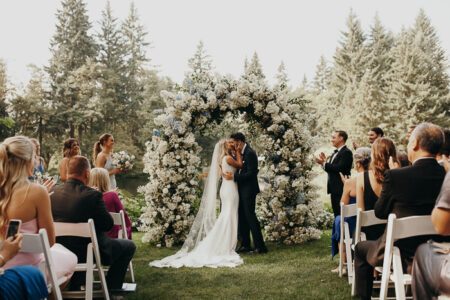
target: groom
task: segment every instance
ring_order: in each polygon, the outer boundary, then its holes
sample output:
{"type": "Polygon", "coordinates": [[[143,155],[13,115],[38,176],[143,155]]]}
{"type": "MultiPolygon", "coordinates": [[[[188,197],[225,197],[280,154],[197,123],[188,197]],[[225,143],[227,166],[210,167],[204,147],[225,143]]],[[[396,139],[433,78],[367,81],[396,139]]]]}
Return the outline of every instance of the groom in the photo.
{"type": "Polygon", "coordinates": [[[242,169],[238,170],[235,174],[229,173],[226,174],[226,179],[230,180],[234,179],[238,186],[239,200],[239,210],[238,216],[239,220],[238,227],[239,234],[242,240],[241,247],[236,251],[241,252],[250,252],[258,254],[267,253],[268,251],[265,245],[258,220],[255,211],[256,196],[260,191],[257,178],[258,170],[258,162],[256,152],[246,142],[246,138],[242,133],[238,132],[231,135],[230,138],[234,140],[236,144],[236,149],[240,150],[242,154],[243,164],[242,169]],[[251,232],[255,248],[254,251],[251,247],[250,242],[250,232],[251,232]]]}

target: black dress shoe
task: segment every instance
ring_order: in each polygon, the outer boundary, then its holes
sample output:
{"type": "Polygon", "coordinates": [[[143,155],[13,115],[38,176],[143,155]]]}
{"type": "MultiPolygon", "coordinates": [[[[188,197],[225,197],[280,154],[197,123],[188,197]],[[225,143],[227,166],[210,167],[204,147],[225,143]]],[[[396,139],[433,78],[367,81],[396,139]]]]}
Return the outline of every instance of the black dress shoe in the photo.
{"type": "Polygon", "coordinates": [[[249,253],[254,254],[264,254],[268,253],[268,249],[266,248],[256,248],[251,252],[249,253]]]}
{"type": "Polygon", "coordinates": [[[246,247],[242,246],[238,248],[236,252],[239,253],[249,253],[253,251],[253,249],[246,247]]]}

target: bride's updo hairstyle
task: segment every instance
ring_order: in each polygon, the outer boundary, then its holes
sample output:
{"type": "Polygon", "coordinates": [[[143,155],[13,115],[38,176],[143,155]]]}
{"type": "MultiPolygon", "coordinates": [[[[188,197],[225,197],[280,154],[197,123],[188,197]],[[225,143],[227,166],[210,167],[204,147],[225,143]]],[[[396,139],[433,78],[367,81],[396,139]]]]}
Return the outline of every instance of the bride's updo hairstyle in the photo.
{"type": "Polygon", "coordinates": [[[104,133],[104,134],[100,136],[99,140],[94,144],[93,153],[93,162],[95,163],[96,160],[99,153],[102,151],[103,147],[110,137],[112,137],[112,135],[108,133],[104,133]]]}
{"type": "Polygon", "coordinates": [[[13,192],[13,189],[19,187],[22,183],[26,183],[30,174],[30,171],[33,165],[34,147],[29,138],[24,136],[16,136],[5,139],[0,145],[0,228],[2,228],[7,222],[6,212],[11,200],[13,192]]]}

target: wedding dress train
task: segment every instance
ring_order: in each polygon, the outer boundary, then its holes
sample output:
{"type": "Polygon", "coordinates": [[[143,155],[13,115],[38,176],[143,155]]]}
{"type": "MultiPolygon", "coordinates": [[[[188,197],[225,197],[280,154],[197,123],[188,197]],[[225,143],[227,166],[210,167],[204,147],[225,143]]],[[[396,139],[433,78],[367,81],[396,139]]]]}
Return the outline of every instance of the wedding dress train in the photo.
{"type": "MultiPolygon", "coordinates": [[[[195,220],[203,219],[201,226],[196,226],[195,222],[185,244],[180,251],[173,255],[160,260],[152,261],[149,266],[179,268],[184,266],[197,268],[202,267],[234,267],[243,263],[242,259],[235,251],[237,241],[238,221],[238,209],[239,199],[237,185],[233,180],[227,180],[223,179],[220,189],[221,209],[220,215],[214,223],[206,216],[208,211],[212,214],[212,218],[215,219],[215,205],[217,195],[210,191],[210,187],[205,186],[204,195],[209,193],[209,205],[206,204],[203,197],[201,206],[195,220]],[[201,232],[205,233],[203,239],[201,232]],[[188,244],[193,248],[189,249],[188,244]],[[194,242],[197,238],[198,242],[194,242]]],[[[229,165],[226,161],[226,157],[222,157],[222,172],[235,172],[235,168],[229,165]]],[[[213,162],[210,169],[210,173],[217,171],[213,164],[216,153],[213,157],[213,162]]]]}

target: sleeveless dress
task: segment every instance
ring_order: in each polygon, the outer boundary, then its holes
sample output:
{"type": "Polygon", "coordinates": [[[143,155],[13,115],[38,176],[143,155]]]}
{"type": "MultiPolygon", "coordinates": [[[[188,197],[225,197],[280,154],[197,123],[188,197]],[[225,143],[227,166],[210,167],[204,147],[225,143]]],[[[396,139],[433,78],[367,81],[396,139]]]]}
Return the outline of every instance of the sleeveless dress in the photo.
{"type": "MultiPolygon", "coordinates": [[[[50,252],[53,259],[57,278],[65,277],[70,278],[74,272],[76,265],[78,260],[76,255],[62,245],[57,243],[56,243],[50,248],[50,252]]],[[[43,254],[39,254],[27,253],[20,252],[17,254],[5,264],[3,268],[6,270],[16,266],[27,265],[38,266],[44,259],[43,254]]],[[[27,222],[22,223],[20,231],[22,233],[31,233],[33,234],[38,233],[39,230],[37,222],[37,219],[33,219],[27,222]]]]}
{"type": "MultiPolygon", "coordinates": [[[[104,168],[109,171],[115,168],[115,164],[114,166],[111,156],[112,155],[109,155],[106,161],[104,168]]],[[[113,174],[109,175],[111,188],[111,189],[115,189],[117,187],[116,182],[115,176],[116,175],[113,174]]]]}
{"type": "MultiPolygon", "coordinates": [[[[369,176],[369,172],[365,171],[363,175],[364,177],[364,206],[366,211],[374,209],[375,204],[378,199],[378,197],[373,190],[372,185],[371,187],[369,176]]],[[[366,235],[366,240],[376,240],[384,233],[386,224],[380,224],[378,225],[368,226],[361,229],[366,235]]]]}
{"type": "MultiPolygon", "coordinates": [[[[339,215],[335,217],[334,223],[332,228],[331,243],[331,252],[333,258],[339,251],[338,245],[340,240],[340,236],[341,216],[339,215]]],[[[356,225],[356,216],[352,216],[354,217],[346,217],[344,221],[348,223],[351,237],[353,237],[354,232],[356,225]]],[[[353,204],[356,203],[356,197],[354,197],[350,196],[349,203],[349,204],[353,204]]]]}
{"type": "MultiPolygon", "coordinates": [[[[233,180],[227,180],[223,179],[220,189],[221,211],[212,229],[202,241],[191,251],[180,257],[170,256],[158,261],[151,262],[149,266],[160,267],[168,267],[179,268],[184,266],[197,268],[202,267],[209,267],[213,268],[222,267],[235,267],[243,263],[242,259],[235,251],[237,241],[238,219],[238,209],[239,199],[237,185],[233,180]]],[[[225,156],[222,161],[222,171],[235,173],[236,169],[228,164],[225,156]]]]}

